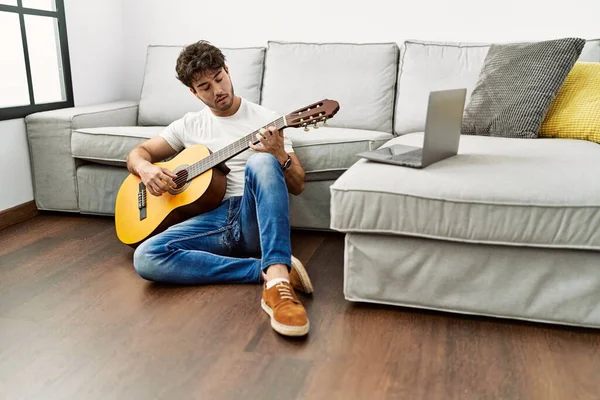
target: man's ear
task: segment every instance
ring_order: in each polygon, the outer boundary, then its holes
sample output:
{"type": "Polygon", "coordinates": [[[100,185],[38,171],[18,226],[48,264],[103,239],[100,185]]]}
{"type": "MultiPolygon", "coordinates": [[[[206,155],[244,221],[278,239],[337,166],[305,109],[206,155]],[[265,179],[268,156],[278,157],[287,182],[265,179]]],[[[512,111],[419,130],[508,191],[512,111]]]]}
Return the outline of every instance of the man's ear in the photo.
{"type": "Polygon", "coordinates": [[[224,69],[227,74],[229,74],[229,69],[227,65],[226,66],[225,64],[224,69]]]}

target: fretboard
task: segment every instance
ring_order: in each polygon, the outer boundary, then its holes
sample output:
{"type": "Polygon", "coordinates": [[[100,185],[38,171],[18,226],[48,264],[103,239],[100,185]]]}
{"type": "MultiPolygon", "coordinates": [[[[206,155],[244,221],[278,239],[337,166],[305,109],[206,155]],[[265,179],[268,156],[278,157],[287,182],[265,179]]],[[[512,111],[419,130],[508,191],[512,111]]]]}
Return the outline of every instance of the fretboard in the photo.
{"type": "MultiPolygon", "coordinates": [[[[241,153],[249,148],[248,142],[255,144],[260,143],[256,136],[260,132],[260,127],[259,129],[215,152],[211,154],[207,157],[193,164],[187,168],[188,172],[188,181],[194,178],[241,153]]],[[[266,128],[269,126],[274,126],[280,130],[286,128],[285,117],[281,117],[276,120],[262,127],[262,128],[266,128]]]]}

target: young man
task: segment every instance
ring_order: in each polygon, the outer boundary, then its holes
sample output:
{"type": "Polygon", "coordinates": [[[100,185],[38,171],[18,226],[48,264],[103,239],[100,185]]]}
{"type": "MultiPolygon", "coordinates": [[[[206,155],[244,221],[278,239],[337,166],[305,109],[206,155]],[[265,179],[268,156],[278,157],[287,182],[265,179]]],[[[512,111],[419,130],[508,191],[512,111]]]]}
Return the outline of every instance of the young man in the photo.
{"type": "Polygon", "coordinates": [[[297,195],[303,191],[305,174],[302,165],[294,153],[290,139],[274,127],[262,128],[281,116],[235,94],[224,55],[219,49],[202,40],[184,48],[178,58],[176,68],[178,79],[190,89],[191,93],[207,106],[202,111],[189,113],[170,124],[160,135],[145,142],[133,149],[126,160],[129,171],[140,177],[152,195],[159,196],[175,185],[173,172],[151,164],[170,157],[190,145],[203,144],[214,152],[260,128],[257,138],[261,142],[226,162],[230,169],[224,201],[215,210],[186,220],[143,242],[134,252],[134,266],[139,275],[148,280],[181,284],[236,283],[263,282],[261,306],[270,316],[272,328],[283,335],[300,336],[309,332],[309,322],[305,310],[296,295],[295,290],[312,293],[312,284],[302,264],[291,255],[288,192],[297,195]]]}

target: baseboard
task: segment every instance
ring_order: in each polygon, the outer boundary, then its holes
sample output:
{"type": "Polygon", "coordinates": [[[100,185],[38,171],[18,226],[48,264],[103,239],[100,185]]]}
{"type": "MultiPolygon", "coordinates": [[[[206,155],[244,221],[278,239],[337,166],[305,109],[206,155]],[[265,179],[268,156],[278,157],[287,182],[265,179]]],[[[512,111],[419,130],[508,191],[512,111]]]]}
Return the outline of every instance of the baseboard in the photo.
{"type": "Polygon", "coordinates": [[[39,212],[36,206],[34,201],[30,201],[19,205],[0,212],[0,230],[4,229],[17,224],[33,217],[39,214],[39,212]]]}

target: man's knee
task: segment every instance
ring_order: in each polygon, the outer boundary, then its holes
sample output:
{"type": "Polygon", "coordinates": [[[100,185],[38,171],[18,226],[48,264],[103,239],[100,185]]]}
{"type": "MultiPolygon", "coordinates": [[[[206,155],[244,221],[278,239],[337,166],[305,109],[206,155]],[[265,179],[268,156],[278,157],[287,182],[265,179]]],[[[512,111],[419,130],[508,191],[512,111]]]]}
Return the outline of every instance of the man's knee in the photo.
{"type": "Polygon", "coordinates": [[[148,242],[144,242],[136,248],[134,252],[133,259],[133,265],[136,272],[143,278],[148,280],[155,281],[159,280],[157,267],[156,260],[151,255],[150,250],[150,246],[148,246],[148,242]]]}
{"type": "Polygon", "coordinates": [[[264,170],[268,170],[279,167],[279,164],[277,160],[271,153],[256,153],[249,157],[246,165],[249,170],[255,173],[259,173],[264,170]]]}

